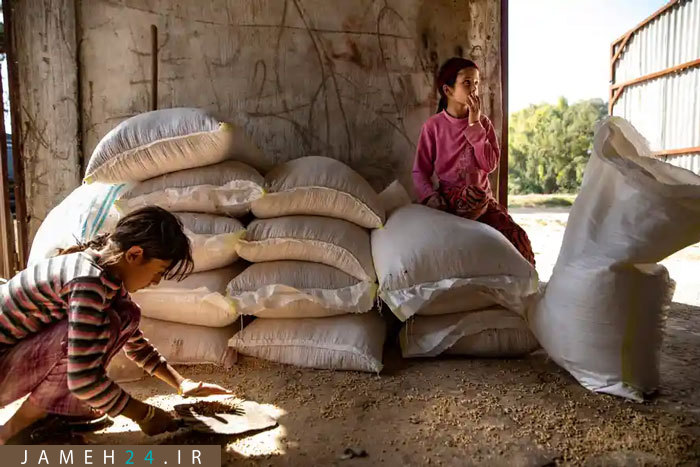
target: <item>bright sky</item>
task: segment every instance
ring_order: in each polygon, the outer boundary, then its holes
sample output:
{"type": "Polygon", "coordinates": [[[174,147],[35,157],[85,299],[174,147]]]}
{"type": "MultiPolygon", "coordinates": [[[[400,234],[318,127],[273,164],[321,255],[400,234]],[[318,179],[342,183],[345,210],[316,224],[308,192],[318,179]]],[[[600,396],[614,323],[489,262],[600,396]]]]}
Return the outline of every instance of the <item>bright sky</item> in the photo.
{"type": "Polygon", "coordinates": [[[570,102],[597,97],[608,100],[610,48],[612,42],[664,5],[668,0],[509,0],[509,108],[511,112],[542,102],[556,102],[560,96],[566,97],[570,102]]]}

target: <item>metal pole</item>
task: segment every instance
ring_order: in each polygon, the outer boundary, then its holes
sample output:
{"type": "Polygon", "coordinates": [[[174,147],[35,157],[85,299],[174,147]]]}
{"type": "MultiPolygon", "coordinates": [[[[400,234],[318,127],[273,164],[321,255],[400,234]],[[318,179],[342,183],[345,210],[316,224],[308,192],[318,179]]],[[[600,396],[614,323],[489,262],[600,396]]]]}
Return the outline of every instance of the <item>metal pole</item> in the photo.
{"type": "Polygon", "coordinates": [[[151,25],[152,53],[152,77],[151,106],[151,110],[157,110],[158,106],[158,31],[156,25],[151,25]]]}

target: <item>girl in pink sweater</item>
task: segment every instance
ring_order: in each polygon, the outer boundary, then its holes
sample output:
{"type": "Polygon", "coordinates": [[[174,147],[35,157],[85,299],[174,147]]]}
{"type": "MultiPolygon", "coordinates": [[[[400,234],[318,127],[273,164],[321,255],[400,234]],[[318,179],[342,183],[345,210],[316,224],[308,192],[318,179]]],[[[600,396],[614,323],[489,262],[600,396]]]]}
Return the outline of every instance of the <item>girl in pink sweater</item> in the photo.
{"type": "Polygon", "coordinates": [[[536,264],[530,241],[525,232],[493,197],[488,175],[498,167],[500,151],[493,125],[487,117],[481,114],[481,100],[478,94],[479,70],[475,63],[466,59],[455,57],[445,62],[438,72],[437,85],[441,96],[438,112],[426,121],[422,128],[413,169],[413,178],[416,191],[420,201],[428,206],[489,225],[502,233],[531,264],[536,264]],[[438,177],[439,185],[435,190],[431,178],[434,173],[438,177]]]}

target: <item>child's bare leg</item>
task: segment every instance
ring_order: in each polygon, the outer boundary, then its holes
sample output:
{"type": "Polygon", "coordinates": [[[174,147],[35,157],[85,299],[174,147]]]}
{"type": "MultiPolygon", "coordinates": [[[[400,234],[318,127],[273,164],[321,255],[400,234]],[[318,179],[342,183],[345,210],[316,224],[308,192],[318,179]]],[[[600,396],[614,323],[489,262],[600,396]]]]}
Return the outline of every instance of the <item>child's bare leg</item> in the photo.
{"type": "Polygon", "coordinates": [[[4,445],[10,439],[21,431],[47,415],[47,412],[33,404],[27,398],[14,415],[4,425],[0,426],[0,445],[4,445]]]}

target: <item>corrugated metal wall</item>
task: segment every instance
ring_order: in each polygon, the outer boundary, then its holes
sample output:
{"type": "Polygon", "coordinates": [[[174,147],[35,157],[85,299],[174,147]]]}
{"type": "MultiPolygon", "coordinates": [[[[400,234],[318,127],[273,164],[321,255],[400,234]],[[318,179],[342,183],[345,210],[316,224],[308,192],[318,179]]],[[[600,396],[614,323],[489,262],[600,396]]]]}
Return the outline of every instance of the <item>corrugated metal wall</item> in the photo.
{"type": "MultiPolygon", "coordinates": [[[[696,67],[681,72],[664,76],[627,87],[613,107],[613,114],[629,119],[639,131],[648,138],[654,151],[670,150],[700,146],[700,67],[696,67]]],[[[632,35],[614,68],[614,84],[621,83],[683,64],[700,58],[700,0],[685,0],[650,22],[632,35]]],[[[700,152],[682,155],[664,157],[668,162],[700,173],[700,152]]]]}

